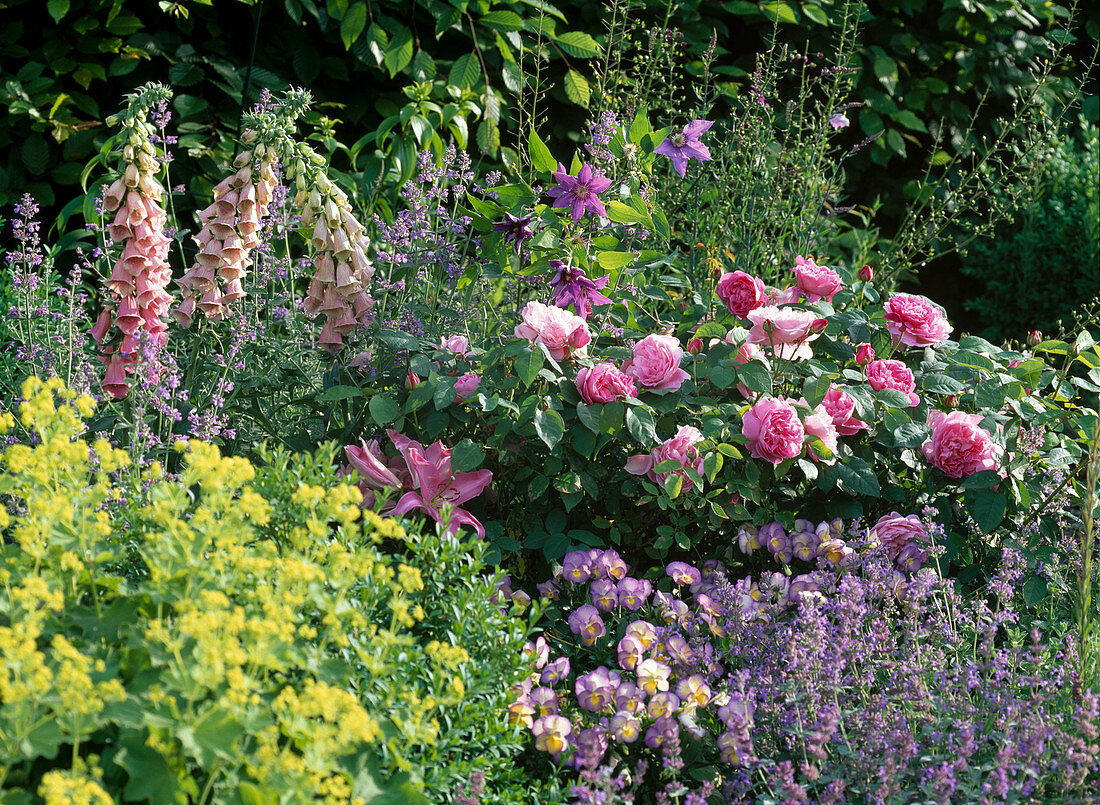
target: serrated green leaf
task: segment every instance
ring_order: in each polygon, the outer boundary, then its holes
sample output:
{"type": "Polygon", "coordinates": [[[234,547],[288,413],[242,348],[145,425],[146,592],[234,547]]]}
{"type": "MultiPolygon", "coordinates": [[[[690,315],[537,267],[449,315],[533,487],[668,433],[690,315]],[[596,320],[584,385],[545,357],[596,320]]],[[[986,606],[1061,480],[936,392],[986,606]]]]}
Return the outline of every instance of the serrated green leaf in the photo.
{"type": "Polygon", "coordinates": [[[408,28],[402,27],[393,38],[385,51],[384,62],[391,78],[406,67],[413,58],[413,37],[408,28]]]}
{"type": "Polygon", "coordinates": [[[836,466],[838,480],[843,489],[852,494],[859,494],[877,497],[880,493],[880,485],[874,469],[864,459],[852,456],[842,462],[838,462],[836,466]]]}
{"type": "Polygon", "coordinates": [[[591,58],[599,55],[601,51],[599,46],[589,34],[577,31],[570,31],[555,37],[555,41],[567,54],[580,58],[591,58]]]}
{"type": "Polygon", "coordinates": [[[948,395],[957,394],[965,388],[963,384],[954,378],[944,374],[935,373],[937,374],[927,374],[922,377],[920,386],[924,390],[934,393],[948,395]]]}
{"type": "Polygon", "coordinates": [[[772,20],[776,20],[786,23],[797,23],[797,16],[793,8],[785,3],[775,2],[769,2],[760,6],[760,11],[767,17],[772,20]]]}
{"type": "Polygon", "coordinates": [[[590,97],[590,89],[587,80],[578,72],[574,70],[569,70],[564,79],[566,95],[572,103],[587,108],[590,97]]]}
{"type": "Polygon", "coordinates": [[[667,477],[663,484],[665,491],[669,497],[674,499],[679,496],[682,490],[683,479],[680,475],[675,474],[667,477]]]}
{"type": "Polygon", "coordinates": [[[480,77],[480,66],[474,53],[468,53],[460,56],[456,59],[448,75],[448,82],[451,85],[471,90],[478,82],[480,77]]]}
{"type": "Polygon", "coordinates": [[[502,30],[511,31],[518,31],[523,29],[523,20],[519,15],[512,11],[504,10],[496,10],[484,15],[479,19],[479,22],[502,30]]]}
{"type": "Polygon", "coordinates": [[[770,372],[759,362],[751,361],[737,368],[736,373],[738,379],[750,391],[767,394],[771,392],[772,380],[770,372]]]}
{"type": "Polygon", "coordinates": [[[368,16],[368,10],[366,2],[359,1],[345,13],[340,25],[340,35],[346,49],[350,50],[352,46],[366,27],[368,16]]]}

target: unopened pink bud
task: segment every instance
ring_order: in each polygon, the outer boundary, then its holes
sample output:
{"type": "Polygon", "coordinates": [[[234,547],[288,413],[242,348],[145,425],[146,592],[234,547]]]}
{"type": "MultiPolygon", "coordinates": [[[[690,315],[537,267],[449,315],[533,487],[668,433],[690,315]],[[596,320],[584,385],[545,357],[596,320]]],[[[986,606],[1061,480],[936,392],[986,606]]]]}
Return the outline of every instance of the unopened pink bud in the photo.
{"type": "Polygon", "coordinates": [[[856,363],[861,366],[866,365],[875,359],[875,352],[869,343],[864,343],[859,346],[856,353],[856,363]]]}
{"type": "Polygon", "coordinates": [[[695,337],[690,339],[687,345],[687,351],[692,355],[699,355],[703,350],[703,344],[701,338],[695,337]]]}
{"type": "Polygon", "coordinates": [[[871,282],[874,278],[874,271],[870,265],[864,265],[859,274],[860,279],[866,282],[871,282]]]}
{"type": "Polygon", "coordinates": [[[816,318],[811,324],[811,331],[817,333],[823,332],[826,328],[828,324],[827,318],[816,318]]]}
{"type": "Polygon", "coordinates": [[[1028,334],[1027,341],[1028,345],[1035,347],[1042,342],[1043,338],[1041,331],[1037,330],[1033,330],[1028,334]]]}
{"type": "Polygon", "coordinates": [[[421,380],[410,370],[407,374],[405,385],[406,390],[411,390],[420,384],[421,380]]]}

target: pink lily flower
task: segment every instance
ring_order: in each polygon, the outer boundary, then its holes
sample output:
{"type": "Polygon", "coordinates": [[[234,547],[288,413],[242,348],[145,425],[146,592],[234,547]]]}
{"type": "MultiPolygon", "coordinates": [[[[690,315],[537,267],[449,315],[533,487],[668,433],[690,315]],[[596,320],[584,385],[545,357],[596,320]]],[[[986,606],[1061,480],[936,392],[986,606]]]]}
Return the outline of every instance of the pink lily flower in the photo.
{"type": "Polygon", "coordinates": [[[479,495],[492,480],[492,472],[487,470],[454,474],[451,464],[452,450],[438,441],[427,447],[390,429],[387,433],[404,458],[412,477],[412,483],[419,491],[405,491],[390,514],[401,515],[418,509],[425,511],[436,521],[442,523],[444,519],[442,506],[451,506],[447,534],[453,534],[464,524],[473,528],[480,537],[485,538],[485,528],[473,515],[461,508],[461,504],[479,495]]]}

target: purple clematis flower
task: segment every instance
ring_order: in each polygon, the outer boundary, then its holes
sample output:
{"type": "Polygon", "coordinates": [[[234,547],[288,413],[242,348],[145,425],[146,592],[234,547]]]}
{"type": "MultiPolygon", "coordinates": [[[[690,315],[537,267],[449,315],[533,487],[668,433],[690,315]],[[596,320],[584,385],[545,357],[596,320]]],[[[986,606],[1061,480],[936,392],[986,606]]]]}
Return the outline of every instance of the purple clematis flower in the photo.
{"type": "Polygon", "coordinates": [[[685,126],[682,131],[671,134],[659,145],[655,148],[654,153],[666,156],[672,160],[673,166],[680,176],[684,177],[687,163],[692,157],[701,161],[708,161],[712,159],[708,148],[700,142],[700,137],[713,125],[713,121],[703,120],[695,120],[685,126]]]}
{"type": "Polygon", "coordinates": [[[576,177],[569,174],[560,162],[557,170],[553,174],[560,187],[550,189],[549,195],[555,199],[553,207],[571,207],[572,222],[577,223],[587,210],[601,217],[607,217],[606,209],[598,198],[598,194],[607,190],[611,185],[611,180],[602,175],[594,175],[591,167],[587,163],[581,167],[576,177]]]}
{"type": "Polygon", "coordinates": [[[549,260],[549,266],[557,271],[549,283],[555,290],[554,305],[563,308],[572,303],[577,315],[583,319],[587,319],[590,312],[590,306],[612,304],[612,300],[599,292],[607,283],[609,275],[592,280],[587,278],[583,269],[575,266],[566,266],[561,260],[549,260]]]}
{"type": "Polygon", "coordinates": [[[533,237],[533,232],[530,226],[531,216],[516,217],[505,211],[505,220],[493,224],[492,231],[505,233],[503,237],[504,242],[512,241],[518,254],[521,250],[523,242],[533,237]]]}

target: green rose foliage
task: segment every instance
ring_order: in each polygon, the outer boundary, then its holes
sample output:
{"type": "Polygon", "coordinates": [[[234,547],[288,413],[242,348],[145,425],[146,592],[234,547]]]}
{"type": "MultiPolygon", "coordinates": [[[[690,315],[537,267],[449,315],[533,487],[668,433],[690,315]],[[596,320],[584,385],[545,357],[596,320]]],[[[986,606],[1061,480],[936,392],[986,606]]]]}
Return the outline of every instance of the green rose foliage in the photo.
{"type": "Polygon", "coordinates": [[[330,450],[304,456],[262,450],[256,466],[197,440],[177,447],[187,453],[178,478],[167,478],[155,463],[134,489],[119,481],[128,458],[101,439],[91,446],[78,437],[94,402],[33,378],[24,386],[21,421],[40,436],[35,448],[15,443],[0,458],[3,585],[0,589],[0,762],[7,802],[65,802],[82,790],[88,801],[265,803],[327,800],[348,802],[435,802],[450,798],[476,772],[489,780],[487,797],[513,798],[511,764],[520,741],[503,717],[506,684],[528,670],[520,650],[527,630],[522,621],[489,604],[499,579],[484,573],[482,546],[431,533],[407,532],[396,522],[361,509],[358,489],[334,477],[330,450]]]}
{"type": "Polygon", "coordinates": [[[414,380],[371,399],[370,413],[378,426],[388,426],[425,442],[438,439],[455,448],[453,471],[493,470],[491,494],[469,504],[501,553],[533,553],[549,564],[573,549],[613,545],[632,563],[643,566],[675,556],[735,558],[736,533],[744,526],[860,517],[868,526],[889,512],[915,513],[932,506],[947,535],[952,571],[974,579],[996,540],[1013,540],[1034,563],[1045,556],[1053,525],[1025,529],[1051,501],[1044,484],[1053,471],[1072,475],[1097,406],[1093,392],[1100,353],[1087,332],[1073,345],[1048,341],[1027,352],[999,346],[974,336],[948,339],[949,328],[931,340],[895,343],[887,316],[892,307],[873,282],[838,269],[830,302],[800,294],[793,272],[779,288],[763,288],[755,306],[778,303],[806,329],[789,347],[769,345],[768,330],[716,300],[715,278],[726,266],[712,256],[702,261],[710,280],[688,283],[668,255],[639,243],[638,228],[659,228],[660,212],[638,192],[665,132],[653,133],[641,116],[608,146],[619,153],[630,142],[632,158],[605,198],[608,224],[574,224],[521,183],[496,187],[491,198],[470,196],[470,212],[490,263],[470,266],[458,285],[482,282],[499,288],[499,333],[458,353],[394,331],[382,331],[382,343],[402,352],[414,380]],[[554,301],[538,288],[554,276],[553,256],[600,279],[613,304],[598,307],[586,326],[592,339],[582,350],[512,331],[524,321],[525,301],[554,301]],[[602,402],[585,401],[578,387],[578,373],[608,361],[619,367],[639,360],[632,340],[670,333],[672,356],[687,379],[668,388],[647,389],[637,380],[638,395],[602,402]],[[991,462],[959,473],[925,454],[934,447],[931,421],[939,414],[976,415],[991,462]],[[798,443],[789,455],[761,454],[744,420],[759,400],[781,401],[797,415],[798,443]],[[520,257],[500,223],[506,214],[528,218],[535,231],[520,257]],[[856,358],[863,344],[903,379],[888,378],[856,358]],[[837,421],[820,406],[842,394],[850,411],[837,421]],[[503,295],[516,276],[533,278],[513,299],[503,295]],[[736,354],[750,340],[759,350],[750,360],[736,354]],[[476,390],[463,389],[462,375],[478,374],[476,390]]]}

